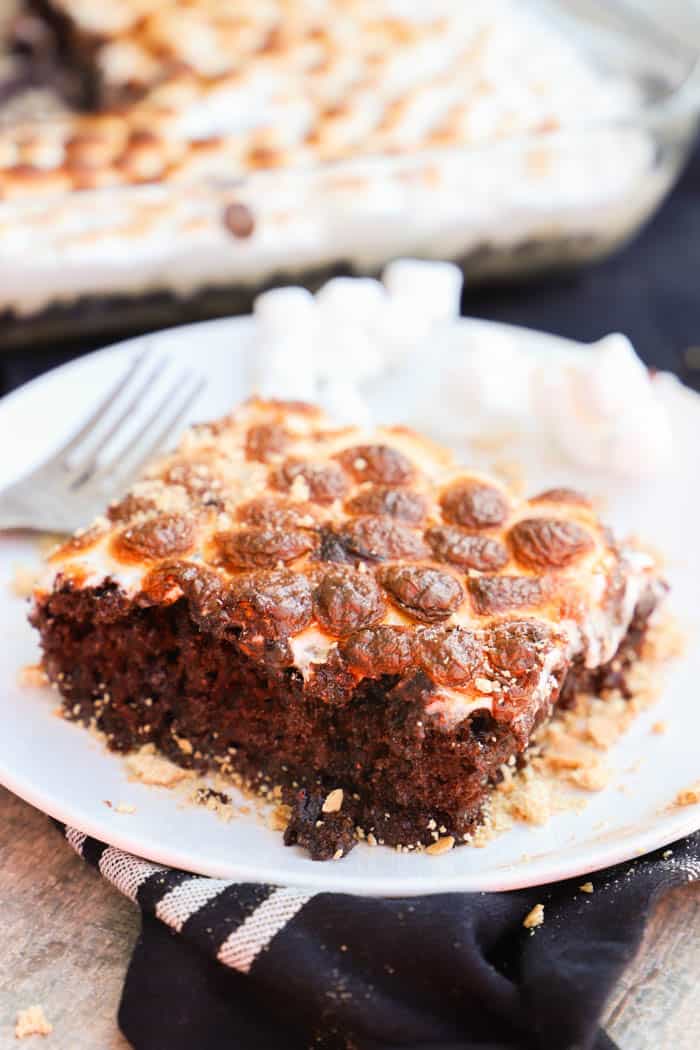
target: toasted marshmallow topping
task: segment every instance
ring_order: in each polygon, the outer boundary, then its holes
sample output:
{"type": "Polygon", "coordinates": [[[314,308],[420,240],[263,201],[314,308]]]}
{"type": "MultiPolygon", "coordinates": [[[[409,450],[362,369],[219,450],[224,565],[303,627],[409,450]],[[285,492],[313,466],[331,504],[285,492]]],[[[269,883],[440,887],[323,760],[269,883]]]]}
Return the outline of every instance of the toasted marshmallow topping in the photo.
{"type": "Polygon", "coordinates": [[[47,574],[35,592],[40,603],[61,587],[114,590],[113,600],[145,606],[185,601],[202,630],[235,632],[244,652],[267,653],[301,674],[308,690],[351,690],[358,681],[390,675],[400,682],[415,682],[425,695],[426,716],[450,728],[478,709],[509,725],[523,743],[541,713],[550,707],[572,659],[594,667],[610,659],[628,627],[637,604],[658,586],[651,558],[618,548],[584,497],[559,489],[525,502],[490,477],[459,466],[446,450],[401,427],[365,429],[335,426],[322,412],[302,403],[252,400],[224,420],[188,431],[176,451],[154,463],[141,481],[88,530],[77,535],[51,556],[47,574]]]}

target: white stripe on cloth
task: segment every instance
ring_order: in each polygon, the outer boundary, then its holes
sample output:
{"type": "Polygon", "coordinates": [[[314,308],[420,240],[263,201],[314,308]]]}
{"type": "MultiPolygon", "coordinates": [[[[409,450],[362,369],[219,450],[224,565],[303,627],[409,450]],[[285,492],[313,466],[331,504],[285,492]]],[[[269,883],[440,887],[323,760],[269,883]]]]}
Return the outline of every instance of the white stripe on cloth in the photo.
{"type": "Polygon", "coordinates": [[[78,830],[71,827],[66,827],[65,832],[65,838],[78,855],[82,857],[84,844],[86,839],[86,835],[78,830]]]}
{"type": "MultiPolygon", "coordinates": [[[[222,964],[247,974],[256,957],[315,894],[307,894],[294,889],[278,888],[228,936],[219,949],[217,957],[222,964]]],[[[181,931],[186,921],[211,900],[235,883],[224,880],[193,876],[167,892],[156,905],[155,913],[158,918],[177,932],[181,931]]],[[[140,886],[155,872],[167,872],[168,868],[153,864],[113,847],[107,847],[100,858],[99,867],[101,874],[126,896],[135,902],[140,886]]],[[[73,828],[66,828],[65,837],[75,852],[82,856],[87,835],[73,828]]]]}
{"type": "Polygon", "coordinates": [[[314,895],[303,893],[297,890],[281,888],[275,891],[230,934],[220,947],[217,957],[221,963],[244,973],[248,973],[254,960],[261,951],[266,948],[275,936],[314,895]]]}
{"type": "Polygon", "coordinates": [[[136,900],[139,888],[150,876],[159,871],[165,871],[165,868],[140,859],[114,847],[108,847],[103,853],[99,862],[99,869],[103,876],[109,881],[121,892],[132,900],[136,900]]]}
{"type": "Polygon", "coordinates": [[[185,922],[209,901],[223,891],[230,883],[220,880],[201,877],[192,877],[174,888],[161,899],[156,906],[155,912],[158,918],[179,933],[185,922]]]}

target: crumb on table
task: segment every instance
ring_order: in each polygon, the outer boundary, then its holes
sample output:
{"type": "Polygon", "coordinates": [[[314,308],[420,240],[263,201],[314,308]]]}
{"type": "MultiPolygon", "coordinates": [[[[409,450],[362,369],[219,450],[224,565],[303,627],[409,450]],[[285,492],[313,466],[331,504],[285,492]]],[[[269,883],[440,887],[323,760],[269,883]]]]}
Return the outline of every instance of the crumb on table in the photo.
{"type": "Polygon", "coordinates": [[[579,890],[584,893],[589,894],[593,894],[594,890],[593,884],[590,880],[579,886],[579,890]]]}
{"type": "Polygon", "coordinates": [[[53,1031],[53,1027],[44,1014],[43,1008],[39,1003],[17,1011],[15,1029],[15,1038],[20,1039],[34,1035],[47,1036],[53,1031]]]}

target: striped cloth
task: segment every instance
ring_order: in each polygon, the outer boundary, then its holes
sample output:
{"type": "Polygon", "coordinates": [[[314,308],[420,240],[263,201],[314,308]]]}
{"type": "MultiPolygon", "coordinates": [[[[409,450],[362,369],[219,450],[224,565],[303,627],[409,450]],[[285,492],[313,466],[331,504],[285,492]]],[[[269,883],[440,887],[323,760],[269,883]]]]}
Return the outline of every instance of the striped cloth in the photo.
{"type": "Polygon", "coordinates": [[[142,929],[127,973],[119,1014],[120,1028],[136,1050],[436,1050],[615,1050],[598,1022],[610,990],[639,945],[650,910],[661,892],[700,877],[700,833],[649,855],[592,875],[593,894],[580,891],[580,879],[507,893],[441,894],[419,898],[377,899],[207,878],[156,865],[58,824],[73,849],[142,910],[142,929]],[[523,927],[523,920],[537,903],[544,905],[544,923],[533,930],[523,927]]]}
{"type": "Polygon", "coordinates": [[[209,878],[153,864],[114,847],[108,846],[72,828],[64,828],[66,839],[78,855],[99,869],[101,875],[123,894],[179,934],[186,928],[189,937],[214,954],[220,963],[247,974],[257,955],[268,946],[274,937],[315,894],[264,884],[237,884],[226,880],[209,878]]]}

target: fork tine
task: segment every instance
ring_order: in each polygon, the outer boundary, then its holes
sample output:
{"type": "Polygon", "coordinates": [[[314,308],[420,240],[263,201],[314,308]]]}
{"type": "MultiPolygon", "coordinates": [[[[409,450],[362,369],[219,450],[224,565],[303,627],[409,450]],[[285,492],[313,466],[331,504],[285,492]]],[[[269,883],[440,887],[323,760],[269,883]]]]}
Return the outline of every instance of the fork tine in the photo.
{"type": "MultiPolygon", "coordinates": [[[[185,395],[177,399],[175,410],[170,412],[164,423],[132,463],[127,466],[120,479],[125,483],[137,475],[146,462],[160,449],[182,421],[207,384],[203,377],[198,378],[191,373],[186,373],[178,378],[136,433],[119,453],[119,462],[128,463],[131,455],[138,450],[148,435],[163,417],[178,393],[185,389],[185,395]]],[[[103,464],[90,480],[96,480],[114,471],[115,462],[103,464]]]]}
{"type": "Polygon", "coordinates": [[[150,355],[151,351],[147,350],[134,357],[124,374],[114,385],[100,402],[74,435],[60,448],[51,456],[51,462],[54,463],[64,458],[76,449],[91,432],[109,408],[128,386],[133,378],[150,355]]]}
{"type": "Polygon", "coordinates": [[[160,377],[167,365],[167,358],[159,361],[139,384],[124,406],[94,447],[90,450],[87,461],[74,467],[78,475],[70,486],[75,488],[86,482],[97,470],[99,456],[132,413],[141,402],[155,381],[160,377]]]}

